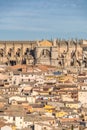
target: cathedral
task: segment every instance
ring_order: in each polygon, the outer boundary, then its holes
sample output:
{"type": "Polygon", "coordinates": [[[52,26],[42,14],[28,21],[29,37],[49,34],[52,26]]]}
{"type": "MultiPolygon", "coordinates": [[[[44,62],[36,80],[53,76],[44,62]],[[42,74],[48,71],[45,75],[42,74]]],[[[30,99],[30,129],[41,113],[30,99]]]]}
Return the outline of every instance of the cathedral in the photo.
{"type": "Polygon", "coordinates": [[[14,65],[19,64],[25,64],[34,65],[41,64],[45,65],[60,66],[64,67],[75,66],[80,66],[84,64],[85,68],[86,67],[87,57],[87,53],[86,55],[87,49],[87,41],[85,40],[60,40],[56,39],[58,40],[51,40],[33,41],[0,41],[0,64],[14,65]]]}

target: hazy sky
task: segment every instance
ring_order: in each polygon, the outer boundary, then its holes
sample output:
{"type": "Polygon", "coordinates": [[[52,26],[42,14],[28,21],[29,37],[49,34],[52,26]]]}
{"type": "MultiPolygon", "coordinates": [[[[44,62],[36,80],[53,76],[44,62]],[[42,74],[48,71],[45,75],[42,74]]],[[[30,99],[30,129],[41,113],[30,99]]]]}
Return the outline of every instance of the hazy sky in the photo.
{"type": "Polygon", "coordinates": [[[82,39],[80,38],[87,39],[87,0],[0,0],[0,40],[36,40],[43,39],[62,38],[67,38],[65,39],[75,38],[82,39]]]}

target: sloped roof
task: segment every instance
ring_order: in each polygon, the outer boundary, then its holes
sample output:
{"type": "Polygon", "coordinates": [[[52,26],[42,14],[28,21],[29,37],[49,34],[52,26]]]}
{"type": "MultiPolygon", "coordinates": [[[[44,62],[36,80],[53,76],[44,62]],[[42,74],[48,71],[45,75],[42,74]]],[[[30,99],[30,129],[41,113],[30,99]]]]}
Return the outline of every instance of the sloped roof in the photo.
{"type": "Polygon", "coordinates": [[[44,41],[39,42],[39,46],[41,46],[46,47],[44,46],[48,47],[51,47],[52,45],[52,43],[46,40],[42,40],[44,41]]]}

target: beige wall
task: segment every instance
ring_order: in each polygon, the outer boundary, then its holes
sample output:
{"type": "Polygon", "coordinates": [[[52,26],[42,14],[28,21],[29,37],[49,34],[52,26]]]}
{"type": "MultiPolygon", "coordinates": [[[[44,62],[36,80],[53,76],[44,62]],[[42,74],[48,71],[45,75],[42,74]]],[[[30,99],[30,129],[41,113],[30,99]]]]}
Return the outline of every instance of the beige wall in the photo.
{"type": "MultiPolygon", "coordinates": [[[[68,66],[70,65],[70,59],[71,61],[70,55],[73,49],[74,51],[76,48],[75,44],[72,42],[66,41],[68,42],[64,41],[60,41],[60,45],[56,44],[55,49],[54,46],[43,47],[42,45],[42,47],[37,45],[36,42],[37,41],[31,41],[33,42],[29,41],[0,41],[0,48],[4,49],[4,57],[2,57],[0,56],[1,57],[0,60],[1,58],[0,62],[5,62],[9,60],[5,57],[8,57],[8,52],[10,49],[11,48],[13,49],[11,53],[12,53],[12,56],[8,59],[11,60],[13,59],[14,60],[20,61],[16,63],[21,63],[22,57],[23,57],[26,50],[26,48],[30,48],[31,49],[36,47],[36,58],[42,61],[40,63],[44,64],[53,65],[58,65],[58,59],[59,57],[57,56],[61,56],[61,55],[64,51],[68,53],[66,53],[65,66],[69,65],[68,66]],[[39,56],[40,58],[41,53],[43,49],[46,49],[50,51],[51,53],[51,60],[52,60],[50,63],[50,58],[47,59],[46,58],[44,59],[42,56],[42,59],[40,59],[39,56]],[[16,51],[17,53],[18,48],[22,49],[21,50],[21,54],[20,58],[15,57],[16,51]],[[50,48],[52,47],[53,49],[50,48]],[[45,60],[46,59],[46,62],[45,60]]],[[[76,55],[77,59],[81,59],[82,57],[82,49],[78,43],[77,48],[76,55]]],[[[29,61],[28,63],[30,63],[29,61]]]]}

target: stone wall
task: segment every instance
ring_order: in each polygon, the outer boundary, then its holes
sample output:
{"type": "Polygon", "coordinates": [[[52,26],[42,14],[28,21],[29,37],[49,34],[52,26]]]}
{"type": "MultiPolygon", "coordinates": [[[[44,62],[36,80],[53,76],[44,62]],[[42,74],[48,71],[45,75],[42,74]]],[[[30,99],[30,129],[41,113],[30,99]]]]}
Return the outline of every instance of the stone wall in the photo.
{"type": "Polygon", "coordinates": [[[74,66],[78,65],[77,59],[80,62],[82,60],[83,48],[81,45],[83,44],[83,42],[72,40],[64,41],[66,40],[58,40],[50,41],[44,40],[42,41],[9,41],[0,41],[0,63],[4,63],[9,65],[10,64],[14,65],[15,64],[45,64],[57,66],[62,66],[64,67],[73,65],[74,66]]]}

